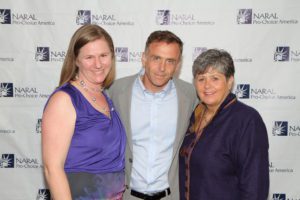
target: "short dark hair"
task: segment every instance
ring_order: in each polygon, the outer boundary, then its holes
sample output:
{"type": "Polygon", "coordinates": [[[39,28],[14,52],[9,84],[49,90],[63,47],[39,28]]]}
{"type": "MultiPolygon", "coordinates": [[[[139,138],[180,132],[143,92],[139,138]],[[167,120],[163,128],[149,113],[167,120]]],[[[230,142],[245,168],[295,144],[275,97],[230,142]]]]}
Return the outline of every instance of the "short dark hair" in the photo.
{"type": "Polygon", "coordinates": [[[197,75],[205,73],[209,68],[217,69],[219,71],[224,74],[227,79],[234,75],[235,71],[234,63],[232,58],[230,54],[226,51],[221,49],[210,49],[200,54],[195,60],[192,68],[193,72],[193,76],[195,79],[197,75]]]}
{"type": "Polygon", "coordinates": [[[145,51],[147,51],[151,43],[156,42],[166,42],[167,44],[172,43],[177,43],[180,49],[180,56],[182,55],[183,47],[183,43],[181,39],[178,36],[173,33],[169,31],[165,30],[164,31],[158,30],[159,31],[155,31],[150,34],[146,42],[145,51]]]}

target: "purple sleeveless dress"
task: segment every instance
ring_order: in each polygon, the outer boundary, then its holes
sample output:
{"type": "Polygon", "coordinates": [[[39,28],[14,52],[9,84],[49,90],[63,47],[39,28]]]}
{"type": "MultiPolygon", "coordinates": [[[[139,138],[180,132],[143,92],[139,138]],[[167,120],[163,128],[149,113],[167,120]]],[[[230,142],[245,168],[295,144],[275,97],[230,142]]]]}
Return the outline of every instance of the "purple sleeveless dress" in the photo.
{"type": "Polygon", "coordinates": [[[111,118],[108,117],[94,108],[81,93],[78,89],[69,83],[67,83],[57,89],[56,91],[63,91],[70,95],[74,107],[76,111],[76,118],[75,129],[65,163],[65,168],[70,186],[73,200],[89,200],[120,199],[125,186],[124,174],[125,158],[125,148],[126,138],[125,131],[118,114],[115,109],[112,102],[105,93],[103,93],[109,105],[111,118]]]}

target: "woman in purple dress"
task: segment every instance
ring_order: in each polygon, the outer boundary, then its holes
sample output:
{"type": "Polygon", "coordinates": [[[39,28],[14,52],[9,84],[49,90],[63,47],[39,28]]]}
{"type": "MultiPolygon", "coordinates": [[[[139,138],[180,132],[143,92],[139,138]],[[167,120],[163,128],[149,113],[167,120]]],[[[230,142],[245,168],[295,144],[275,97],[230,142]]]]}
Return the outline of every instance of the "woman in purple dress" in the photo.
{"type": "Polygon", "coordinates": [[[232,57],[226,51],[214,49],[210,49],[198,56],[194,63],[193,68],[194,84],[201,102],[195,109],[190,121],[190,125],[186,133],[180,152],[179,164],[180,182],[180,200],[266,200],[268,196],[269,184],[268,139],[267,131],[264,123],[259,113],[253,108],[239,101],[231,91],[234,80],[234,65],[232,57]]]}
{"type": "Polygon", "coordinates": [[[84,25],[75,32],[71,39],[64,63],[62,68],[59,86],[50,97],[45,107],[42,120],[42,145],[45,176],[53,198],[56,200],[98,200],[106,199],[115,200],[122,199],[122,194],[124,190],[124,166],[125,144],[125,131],[120,119],[111,101],[104,91],[113,81],[115,74],[115,57],[113,41],[109,34],[102,28],[96,25],[84,25]]]}

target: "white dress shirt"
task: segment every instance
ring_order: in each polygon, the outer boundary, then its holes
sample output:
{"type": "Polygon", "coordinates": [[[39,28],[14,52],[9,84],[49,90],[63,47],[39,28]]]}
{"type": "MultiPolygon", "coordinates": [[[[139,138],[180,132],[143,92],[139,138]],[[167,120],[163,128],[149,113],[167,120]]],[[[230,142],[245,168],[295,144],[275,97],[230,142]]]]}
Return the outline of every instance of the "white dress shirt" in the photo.
{"type": "MultiPolygon", "coordinates": [[[[146,90],[139,76],[136,80],[133,87],[131,106],[131,122],[132,132],[133,154],[133,161],[131,179],[130,185],[132,189],[140,192],[149,194],[161,191],[169,187],[168,178],[168,173],[171,163],[173,151],[173,144],[175,140],[176,130],[178,105],[175,85],[171,79],[162,91],[155,93],[146,90]]],[[[143,71],[139,75],[143,75],[143,71]]]]}

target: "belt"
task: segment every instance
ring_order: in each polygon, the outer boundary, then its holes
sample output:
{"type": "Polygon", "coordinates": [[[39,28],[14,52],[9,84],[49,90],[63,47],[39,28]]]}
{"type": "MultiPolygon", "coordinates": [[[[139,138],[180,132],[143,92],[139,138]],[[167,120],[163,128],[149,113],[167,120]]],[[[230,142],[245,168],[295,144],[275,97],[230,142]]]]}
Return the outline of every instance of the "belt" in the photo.
{"type": "Polygon", "coordinates": [[[133,190],[131,190],[131,195],[137,197],[141,199],[148,200],[160,200],[160,199],[165,197],[171,193],[170,188],[168,188],[164,190],[163,191],[151,194],[146,194],[133,190]]]}

